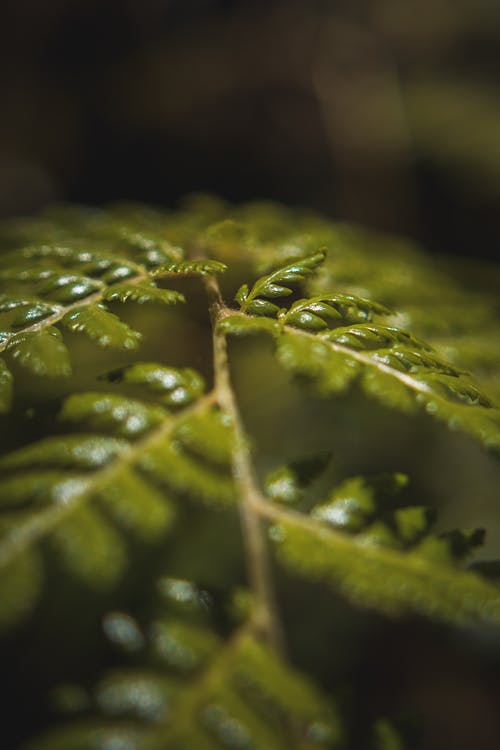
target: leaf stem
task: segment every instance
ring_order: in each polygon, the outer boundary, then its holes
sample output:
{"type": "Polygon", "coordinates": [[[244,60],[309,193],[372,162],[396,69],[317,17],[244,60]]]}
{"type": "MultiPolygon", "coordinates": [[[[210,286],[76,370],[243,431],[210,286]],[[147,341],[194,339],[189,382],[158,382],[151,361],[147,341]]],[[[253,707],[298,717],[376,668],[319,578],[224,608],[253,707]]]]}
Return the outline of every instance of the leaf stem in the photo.
{"type": "Polygon", "coordinates": [[[220,407],[231,418],[235,436],[235,443],[232,462],[233,478],[242,498],[239,507],[241,524],[247,559],[249,580],[257,600],[255,619],[258,628],[266,637],[279,655],[284,656],[285,649],[282,629],[277,609],[274,591],[272,583],[270,553],[265,529],[258,509],[262,498],[255,475],[247,438],[242,422],[231,381],[230,376],[226,337],[218,325],[226,310],[216,278],[208,275],[204,280],[208,298],[213,330],[213,345],[215,390],[220,407]]]}

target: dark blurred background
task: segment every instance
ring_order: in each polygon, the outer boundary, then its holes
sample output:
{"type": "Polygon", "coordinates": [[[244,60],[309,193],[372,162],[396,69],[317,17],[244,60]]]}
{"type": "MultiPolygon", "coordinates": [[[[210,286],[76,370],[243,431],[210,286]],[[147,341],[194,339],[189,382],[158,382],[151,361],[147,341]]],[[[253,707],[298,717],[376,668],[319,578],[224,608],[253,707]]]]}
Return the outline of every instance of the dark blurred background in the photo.
{"type": "Polygon", "coordinates": [[[0,215],[28,212],[56,198],[97,204],[123,198],[173,205],[186,192],[210,189],[234,201],[258,197],[311,206],[332,216],[415,237],[437,251],[495,259],[500,239],[500,101],[496,87],[500,72],[500,1],[494,0],[225,0],[4,0],[0,14],[0,215]]]}

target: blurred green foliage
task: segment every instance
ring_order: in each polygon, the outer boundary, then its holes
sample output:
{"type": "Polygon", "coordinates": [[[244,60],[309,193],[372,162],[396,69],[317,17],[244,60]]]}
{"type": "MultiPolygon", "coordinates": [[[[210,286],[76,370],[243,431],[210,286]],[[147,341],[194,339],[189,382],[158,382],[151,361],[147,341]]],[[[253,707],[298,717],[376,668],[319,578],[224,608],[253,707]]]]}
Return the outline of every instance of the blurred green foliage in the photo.
{"type": "Polygon", "coordinates": [[[498,273],[493,267],[431,258],[411,243],[266,202],[231,206],[216,197],[196,195],[171,212],[129,203],[98,211],[65,205],[3,226],[0,265],[0,325],[2,420],[0,471],[0,537],[2,653],[9,687],[5,728],[6,746],[42,748],[211,748],[432,747],[451,720],[444,698],[433,713],[417,681],[430,676],[437,653],[451,664],[444,671],[460,687],[467,683],[480,695],[500,656],[489,633],[497,633],[500,605],[493,557],[500,548],[500,524],[495,506],[500,442],[498,273]],[[395,670],[387,637],[402,662],[425,671],[395,694],[390,676],[395,670]],[[21,703],[27,720],[19,724],[12,709],[21,703]],[[410,715],[420,713],[420,730],[410,715]]]}

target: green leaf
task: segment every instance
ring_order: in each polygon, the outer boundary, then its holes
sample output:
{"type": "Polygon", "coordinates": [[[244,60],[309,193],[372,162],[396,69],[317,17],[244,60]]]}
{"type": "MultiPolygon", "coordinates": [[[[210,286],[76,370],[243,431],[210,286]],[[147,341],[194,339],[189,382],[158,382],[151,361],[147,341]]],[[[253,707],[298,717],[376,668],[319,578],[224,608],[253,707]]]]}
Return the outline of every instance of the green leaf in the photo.
{"type": "Polygon", "coordinates": [[[280,562],[301,575],[314,579],[330,582],[356,603],[372,607],[392,615],[415,611],[437,619],[466,623],[483,619],[498,622],[500,618],[500,597],[497,589],[474,574],[453,569],[446,565],[435,565],[418,552],[402,552],[382,546],[364,543],[318,526],[304,525],[295,517],[291,522],[281,521],[272,531],[272,538],[275,543],[280,562]]]}
{"type": "Polygon", "coordinates": [[[240,306],[244,303],[248,296],[249,290],[248,284],[243,284],[242,287],[241,285],[235,295],[235,301],[237,301],[240,306]]]}
{"type": "Polygon", "coordinates": [[[114,285],[121,281],[132,278],[138,273],[138,269],[134,265],[123,263],[115,263],[102,275],[102,280],[109,284],[114,285]]]}
{"type": "MultiPolygon", "coordinates": [[[[191,747],[195,748],[256,747],[272,750],[287,750],[292,747],[305,747],[318,750],[339,747],[343,737],[343,725],[335,704],[299,671],[279,660],[271,650],[259,641],[249,621],[224,639],[217,633],[205,610],[185,610],[181,615],[153,616],[144,633],[129,641],[117,637],[119,630],[139,634],[135,621],[124,613],[109,613],[105,619],[105,629],[115,644],[124,646],[125,657],[147,650],[151,666],[140,669],[124,665],[101,678],[92,691],[92,704],[77,685],[61,686],[58,691],[65,704],[75,705],[69,693],[79,696],[73,711],[95,714],[85,723],[75,720],[71,735],[66,727],[53,731],[31,746],[32,750],[53,747],[93,747],[97,740],[117,741],[125,727],[136,728],[138,735],[127,734],[138,746],[158,750],[191,747]]],[[[199,593],[190,581],[176,581],[184,590],[199,593]]]]}
{"type": "Polygon", "coordinates": [[[101,290],[103,286],[98,282],[90,279],[86,277],[69,274],[65,274],[59,275],[55,275],[38,287],[38,292],[42,297],[46,297],[56,302],[64,304],[70,304],[78,301],[101,290]]]}
{"type": "Polygon", "coordinates": [[[335,746],[342,736],[341,722],[336,713],[333,701],[329,701],[296,671],[291,669],[275,657],[269,649],[250,638],[243,639],[239,653],[240,658],[235,667],[238,679],[243,681],[246,686],[259,691],[264,701],[269,701],[279,707],[283,713],[297,718],[307,729],[307,735],[313,745],[316,743],[330,747],[335,746]]]}
{"type": "Polygon", "coordinates": [[[202,377],[195,371],[189,368],[175,368],[155,363],[145,363],[141,362],[113,372],[108,375],[108,379],[114,382],[122,382],[133,385],[143,386],[145,391],[159,396],[162,403],[172,408],[185,406],[198,399],[205,389],[205,383],[202,377]]]}
{"type": "Polygon", "coordinates": [[[135,350],[139,345],[141,334],[132,329],[115,315],[110,312],[102,305],[89,305],[91,306],[79,307],[70,311],[62,318],[62,324],[72,332],[77,333],[84,333],[102,347],[111,347],[128,350],[135,350]]]}
{"type": "Polygon", "coordinates": [[[132,284],[134,283],[115,284],[104,292],[104,299],[109,302],[114,301],[124,302],[131,301],[141,304],[146,303],[157,303],[167,305],[172,305],[181,302],[185,302],[184,296],[180,293],[176,291],[158,288],[154,283],[143,283],[132,284]]]}
{"type": "Polygon", "coordinates": [[[80,423],[92,431],[109,431],[116,435],[130,438],[140,435],[158,425],[165,419],[167,412],[160,406],[148,404],[138,400],[112,393],[87,392],[80,394],[75,394],[66,399],[60,413],[59,418],[64,421],[80,423]]]}
{"type": "MultiPolygon", "coordinates": [[[[173,491],[187,495],[194,500],[210,506],[226,507],[235,503],[236,499],[233,483],[225,472],[205,461],[194,461],[178,443],[167,443],[163,445],[157,445],[146,452],[139,465],[143,471],[155,481],[173,491]]],[[[210,448],[206,445],[207,454],[210,448]]]]}
{"type": "Polygon", "coordinates": [[[116,583],[126,567],[126,550],[120,535],[94,507],[80,506],[60,524],[56,526],[50,538],[50,543],[60,561],[73,575],[92,588],[106,590],[116,583]]]}
{"type": "Polygon", "coordinates": [[[404,474],[393,474],[389,475],[381,475],[369,478],[363,477],[353,477],[345,480],[333,490],[326,502],[318,504],[312,509],[312,517],[327,523],[335,528],[355,531],[359,529],[375,517],[381,506],[387,506],[394,494],[397,498],[399,492],[407,485],[408,479],[404,474]]]}
{"type": "Polygon", "coordinates": [[[53,377],[68,377],[71,373],[71,365],[68,352],[62,340],[59,330],[51,326],[37,331],[17,334],[8,343],[7,350],[15,361],[37,375],[53,377]]]}
{"type": "Polygon", "coordinates": [[[178,275],[176,274],[186,275],[203,276],[218,273],[224,273],[227,269],[227,265],[217,260],[203,259],[194,259],[178,262],[174,262],[161,265],[153,270],[153,276],[178,275]]]}
{"type": "Polygon", "coordinates": [[[23,296],[19,297],[4,293],[0,295],[0,311],[2,313],[37,304],[38,301],[24,297],[23,296]]]}
{"type": "Polygon", "coordinates": [[[51,501],[61,505],[70,504],[75,496],[78,496],[87,489],[88,483],[83,475],[54,470],[38,470],[30,469],[29,473],[14,474],[0,477],[0,487],[1,495],[0,506],[7,509],[29,505],[40,506],[45,505],[51,501]]]}
{"type": "Polygon", "coordinates": [[[409,506],[395,511],[394,516],[398,533],[405,543],[413,543],[420,537],[426,533],[435,518],[435,514],[431,508],[419,506],[409,506]]]}
{"type": "Polygon", "coordinates": [[[404,383],[394,377],[391,373],[373,368],[367,369],[363,372],[362,379],[362,385],[363,389],[367,395],[377,400],[387,407],[400,410],[410,415],[416,411],[416,405],[414,396],[404,383]]]}
{"type": "Polygon", "coordinates": [[[245,311],[251,314],[268,316],[269,317],[276,317],[280,310],[278,306],[264,299],[257,298],[250,301],[246,300],[244,304],[245,308],[245,311]]]}
{"type": "Polygon", "coordinates": [[[300,487],[297,475],[290,466],[280,467],[267,475],[264,486],[267,496],[276,502],[291,505],[297,505],[303,498],[303,494],[300,487]]]}
{"type": "Polygon", "coordinates": [[[120,526],[129,531],[133,535],[150,542],[163,537],[166,531],[170,529],[175,517],[175,510],[172,502],[167,495],[148,482],[137,472],[130,469],[125,469],[111,481],[105,484],[97,493],[98,500],[104,508],[120,526]]]}
{"type": "Polygon", "coordinates": [[[103,714],[113,719],[122,718],[158,723],[167,721],[171,708],[172,688],[170,679],[162,677],[153,672],[136,672],[130,670],[112,674],[105,678],[96,686],[95,697],[97,705],[103,714]]]}
{"type": "Polygon", "coordinates": [[[139,729],[131,728],[129,724],[108,726],[104,722],[96,723],[83,722],[63,728],[56,732],[51,732],[26,746],[26,750],[94,750],[104,743],[104,747],[111,745],[119,746],[127,743],[130,747],[137,748],[142,735],[139,729]]]}
{"type": "Polygon", "coordinates": [[[40,302],[36,302],[24,306],[13,319],[10,326],[14,329],[21,328],[35,324],[59,311],[59,308],[55,306],[40,302]]]}
{"type": "Polygon", "coordinates": [[[231,418],[221,412],[213,410],[205,410],[182,420],[174,433],[175,438],[191,453],[219,466],[229,466],[232,458],[232,450],[234,443],[234,435],[231,418]]]}
{"type": "MultiPolygon", "coordinates": [[[[311,382],[318,394],[324,396],[343,391],[360,375],[364,391],[387,406],[412,415],[420,403],[428,413],[447,422],[451,428],[468,432],[490,450],[498,451],[500,446],[500,410],[463,372],[445,364],[429,350],[427,346],[402,329],[390,327],[361,325],[347,329],[341,328],[317,334],[285,327],[281,333],[278,324],[265,325],[248,318],[246,323],[242,323],[238,316],[229,316],[218,325],[226,332],[237,335],[259,332],[269,333],[275,338],[277,359],[284,368],[300,378],[311,382]]],[[[306,329],[310,326],[310,321],[299,326],[306,329]]]]}
{"type": "Polygon", "coordinates": [[[295,375],[306,379],[312,383],[319,394],[328,395],[344,391],[358,375],[359,369],[359,363],[354,359],[329,347],[327,342],[295,335],[293,332],[285,332],[277,341],[277,358],[280,364],[295,375]]]}
{"type": "Polygon", "coordinates": [[[75,436],[54,437],[46,438],[32,445],[27,446],[0,459],[0,471],[9,471],[38,466],[62,468],[94,469],[102,466],[129,449],[128,441],[110,437],[73,435],[75,436]]]}
{"type": "Polygon", "coordinates": [[[261,298],[273,298],[291,295],[293,290],[285,284],[295,284],[302,281],[310,274],[324,261],[326,251],[320,251],[315,253],[280,268],[256,281],[251,290],[247,292],[242,286],[237,294],[242,300],[236,299],[240,304],[242,312],[273,317],[278,313],[279,307],[261,298]]]}
{"type": "Polygon", "coordinates": [[[345,322],[354,322],[370,320],[375,316],[382,315],[386,316],[390,314],[390,310],[384,306],[367,299],[355,295],[331,294],[298,300],[292,304],[288,310],[283,313],[282,318],[283,323],[307,330],[319,331],[327,328],[329,323],[341,320],[345,322]]]}
{"type": "Polygon", "coordinates": [[[223,332],[229,334],[239,336],[256,335],[254,334],[265,333],[274,336],[279,334],[281,330],[279,324],[275,321],[267,318],[247,317],[239,315],[229,315],[219,322],[218,329],[223,332]]]}

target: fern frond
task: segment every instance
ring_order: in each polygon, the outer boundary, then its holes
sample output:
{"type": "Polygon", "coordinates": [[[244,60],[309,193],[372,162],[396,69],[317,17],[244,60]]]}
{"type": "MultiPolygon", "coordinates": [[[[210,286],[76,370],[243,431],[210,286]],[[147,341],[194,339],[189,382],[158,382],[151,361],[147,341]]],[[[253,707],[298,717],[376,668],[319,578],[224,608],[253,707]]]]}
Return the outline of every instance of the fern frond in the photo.
{"type": "MultiPolygon", "coordinates": [[[[407,503],[403,492],[409,482],[405,474],[385,474],[368,477],[350,477],[334,487],[327,500],[310,503],[302,490],[303,480],[299,480],[300,463],[275,469],[267,478],[265,486],[268,499],[261,497],[257,502],[259,513],[270,522],[269,537],[274,544],[279,562],[299,574],[312,579],[327,581],[354,602],[393,615],[414,611],[439,619],[457,622],[468,622],[480,619],[498,621],[500,617],[500,594],[497,587],[462,569],[462,563],[484,540],[484,530],[458,531],[436,534],[431,531],[437,515],[433,508],[407,503]]],[[[313,466],[325,465],[314,461],[313,466]]]]}
{"type": "Polygon", "coordinates": [[[291,295],[293,290],[287,284],[303,281],[307,275],[313,272],[324,260],[326,252],[322,251],[282,267],[256,281],[250,290],[247,285],[241,286],[237,292],[235,298],[244,313],[267,315],[273,317],[279,312],[278,306],[268,301],[271,298],[281,297],[291,295]]]}
{"type": "MultiPolygon", "coordinates": [[[[269,531],[280,563],[307,578],[329,582],[354,602],[393,615],[414,611],[438,619],[454,622],[472,622],[480,620],[498,621],[500,617],[500,598],[498,589],[473,573],[454,568],[449,564],[452,557],[448,543],[433,539],[428,550],[439,550],[439,554],[427,554],[426,544],[406,552],[398,550],[398,542],[387,527],[374,524],[356,538],[335,531],[325,524],[293,511],[273,508],[263,504],[261,512],[275,523],[269,531]]],[[[422,533],[422,527],[417,527],[418,533],[422,533]]]]}
{"type": "MultiPolygon", "coordinates": [[[[436,532],[437,499],[444,506],[454,489],[416,499],[406,492],[407,476],[397,472],[352,477],[351,472],[386,471],[379,454],[343,458],[351,437],[338,445],[328,422],[328,452],[317,454],[316,424],[294,429],[295,413],[318,403],[298,387],[277,392],[277,414],[286,414],[281,434],[304,443],[305,458],[277,467],[279,450],[264,456],[259,439],[261,385],[277,371],[252,369],[254,353],[265,350],[244,341],[232,349],[228,337],[266,334],[271,339],[274,357],[295,382],[330,400],[352,387],[351,397],[340,402],[338,432],[347,426],[346,409],[353,405],[362,432],[366,394],[404,415],[397,424],[426,429],[409,418],[421,410],[499,453],[500,423],[495,275],[485,282],[484,275],[427,259],[405,243],[262,202],[233,209],[216,199],[197,196],[173,213],[127,204],[104,211],[65,207],[49,210],[33,221],[9,222],[0,267],[0,410],[14,409],[3,421],[0,467],[0,629],[42,626],[35,642],[45,643],[63,632],[60,620],[80,597],[89,616],[71,619],[83,654],[98,640],[96,625],[102,615],[105,635],[126,657],[107,659],[118,667],[96,679],[97,663],[86,665],[87,685],[70,687],[65,706],[84,710],[30,747],[47,750],[112,746],[153,750],[240,748],[303,750],[342,746],[344,733],[334,701],[314,685],[318,677],[334,686],[347,667],[336,663],[336,652],[353,652],[344,624],[352,618],[355,632],[365,607],[387,616],[415,613],[446,624],[500,622],[499,587],[477,573],[486,567],[467,561],[484,539],[483,528],[436,532]],[[305,585],[307,580],[326,582],[344,601],[331,654],[320,654],[325,669],[318,669],[314,643],[339,598],[305,585]],[[144,311],[129,303],[173,306],[183,302],[185,312],[144,311]],[[174,367],[174,362],[214,370],[212,386],[192,367],[174,367]],[[134,361],[141,337],[145,339],[150,361],[134,361]],[[161,578],[151,601],[155,572],[168,566],[171,575],[161,578]],[[165,331],[155,330],[154,314],[167,321],[165,331]],[[91,366],[80,368],[89,351],[95,352],[91,366]],[[212,595],[190,582],[203,578],[212,595]],[[79,345],[78,332],[98,346],[79,345]],[[236,289],[237,310],[225,303],[236,289]],[[228,270],[222,290],[215,275],[228,270]],[[67,380],[31,380],[31,374],[67,380]],[[301,609],[297,625],[287,615],[301,609]],[[334,470],[338,475],[332,490],[328,479],[334,470]],[[308,678],[289,664],[302,664],[308,678]],[[304,580],[295,589],[291,574],[304,580]],[[467,373],[477,366],[478,382],[467,373]],[[228,604],[228,589],[239,591],[228,604]]],[[[397,745],[400,734],[384,718],[375,724],[373,742],[397,745]]],[[[423,468],[398,459],[410,476],[423,468]]],[[[59,672],[75,674],[72,656],[59,672]]],[[[429,479],[416,476],[421,492],[429,479]]],[[[31,692],[41,699],[37,681],[31,692]]],[[[13,635],[23,643],[23,628],[13,635]]],[[[374,408],[375,420],[386,412],[374,408]]],[[[385,427],[373,424],[375,436],[385,427]]]]}
{"type": "MultiPolygon", "coordinates": [[[[207,259],[197,260],[181,260],[182,251],[166,242],[150,239],[145,235],[126,231],[126,227],[102,216],[90,222],[94,240],[83,242],[74,235],[73,216],[68,226],[48,225],[48,243],[30,244],[0,256],[0,313],[6,321],[0,336],[0,350],[5,349],[34,374],[52,377],[66,377],[71,373],[69,357],[62,341],[56,345],[47,335],[54,337],[58,324],[74,332],[84,332],[100,346],[129,350],[138,348],[141,333],[133,330],[106,308],[106,303],[119,302],[158,303],[169,306],[186,301],[181,292],[158,287],[154,279],[167,275],[188,276],[224,272],[225,264],[207,259]]],[[[8,397],[0,402],[5,411],[10,402],[8,397]]]]}
{"type": "Polygon", "coordinates": [[[61,421],[77,423],[83,430],[98,429],[112,434],[90,434],[85,431],[76,434],[48,437],[0,458],[0,524],[0,568],[6,572],[5,579],[0,575],[6,599],[12,569],[16,569],[17,561],[45,540],[53,547],[64,566],[90,585],[102,587],[117,580],[125,566],[125,546],[117,527],[128,533],[150,541],[163,535],[173,523],[174,507],[171,495],[187,494],[195,500],[226,506],[234,502],[234,488],[227,472],[231,454],[231,424],[207,399],[199,398],[204,381],[193,371],[138,363],[119,375],[153,387],[161,400],[178,408],[191,405],[174,416],[159,405],[107,393],[74,394],[65,401],[60,415],[61,421]]]}
{"type": "MultiPolygon", "coordinates": [[[[122,737],[133,738],[136,747],[164,750],[255,747],[273,750],[318,750],[338,747],[343,735],[342,723],[336,704],[296,670],[280,661],[258,638],[251,621],[244,622],[224,637],[214,627],[214,606],[206,592],[201,591],[190,582],[166,577],[160,580],[161,590],[169,597],[151,622],[142,630],[133,619],[123,613],[110,613],[104,617],[105,630],[117,645],[128,651],[127,643],[117,636],[121,625],[137,634],[133,651],[140,651],[147,666],[141,669],[123,667],[102,677],[85,701],[97,718],[73,722],[69,727],[51,732],[44,738],[29,745],[30,749],[85,747],[97,737],[115,741],[122,737]]],[[[59,702],[64,701],[65,687],[59,689],[59,702]]]]}
{"type": "MultiPolygon", "coordinates": [[[[248,298],[240,295],[240,314],[226,314],[218,325],[224,333],[240,335],[249,332],[263,332],[271,334],[275,340],[277,358],[284,368],[301,377],[312,380],[321,396],[345,390],[354,380],[360,380],[364,391],[389,406],[410,412],[420,405],[430,414],[447,422],[450,427],[467,432],[490,449],[500,451],[500,411],[463,370],[441,360],[431,347],[402,328],[378,324],[337,325],[344,315],[351,316],[352,309],[362,314],[384,314],[388,312],[384,307],[353,297],[348,305],[336,301],[334,296],[300,300],[292,304],[289,309],[269,308],[270,303],[255,296],[254,290],[266,290],[272,283],[269,279],[279,279],[281,270],[285,276],[301,264],[284,266],[256,283],[248,298]],[[249,312],[253,316],[278,317],[277,324],[241,320],[249,312]],[[329,330],[327,320],[336,326],[329,330]]],[[[312,255],[311,270],[319,265],[318,255],[312,255]]]]}
{"type": "MultiPolygon", "coordinates": [[[[500,337],[496,290],[500,282],[498,271],[494,266],[476,263],[465,265],[462,274],[456,260],[451,262],[427,255],[412,243],[399,238],[368,231],[357,226],[331,222],[309,211],[292,210],[271,203],[257,202],[231,208],[231,217],[240,227],[240,238],[233,234],[230,252],[221,240],[213,240],[209,222],[216,215],[219,222],[227,214],[228,208],[221,204],[213,215],[195,201],[192,205],[199,222],[196,243],[209,245],[214,257],[227,261],[236,257],[246,258],[253,272],[264,273],[316,252],[318,247],[331,248],[320,274],[308,276],[304,285],[309,297],[335,292],[351,294],[379,301],[396,312],[393,318],[396,325],[408,327],[431,343],[441,356],[458,365],[475,371],[477,375],[495,383],[500,363],[498,349],[490,344],[500,337]]],[[[195,224],[195,218],[190,216],[190,230],[195,224]]],[[[188,233],[185,227],[183,240],[188,233]]]]}

